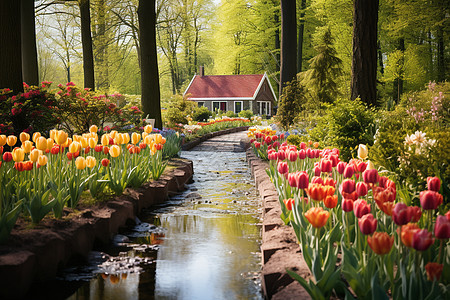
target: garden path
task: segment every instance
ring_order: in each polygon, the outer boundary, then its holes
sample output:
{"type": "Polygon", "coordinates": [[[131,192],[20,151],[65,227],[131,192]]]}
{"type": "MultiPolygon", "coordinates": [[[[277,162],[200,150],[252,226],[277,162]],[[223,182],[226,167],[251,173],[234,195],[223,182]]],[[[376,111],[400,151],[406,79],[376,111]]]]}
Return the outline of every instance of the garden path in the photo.
{"type": "Polygon", "coordinates": [[[241,131],[239,132],[217,136],[209,139],[205,141],[191,149],[191,151],[202,151],[223,152],[245,152],[245,147],[241,141],[247,137],[247,131],[241,131]]]}

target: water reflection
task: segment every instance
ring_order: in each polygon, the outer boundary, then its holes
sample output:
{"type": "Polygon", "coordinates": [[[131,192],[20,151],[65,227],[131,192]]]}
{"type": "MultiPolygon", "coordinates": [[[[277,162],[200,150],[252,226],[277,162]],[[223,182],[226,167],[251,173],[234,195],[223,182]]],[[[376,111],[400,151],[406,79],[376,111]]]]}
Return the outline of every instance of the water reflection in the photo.
{"type": "MultiPolygon", "coordinates": [[[[198,152],[192,151],[181,154],[185,157],[194,161],[194,183],[190,185],[188,190],[160,206],[144,211],[139,224],[127,232],[123,232],[115,238],[116,246],[109,250],[107,254],[98,254],[97,259],[87,273],[94,277],[79,288],[69,299],[73,300],[77,299],[262,299],[259,279],[260,263],[260,229],[258,225],[260,214],[256,191],[251,181],[243,153],[211,152],[198,152]]],[[[79,276],[80,272],[69,270],[68,275],[79,276]]]]}

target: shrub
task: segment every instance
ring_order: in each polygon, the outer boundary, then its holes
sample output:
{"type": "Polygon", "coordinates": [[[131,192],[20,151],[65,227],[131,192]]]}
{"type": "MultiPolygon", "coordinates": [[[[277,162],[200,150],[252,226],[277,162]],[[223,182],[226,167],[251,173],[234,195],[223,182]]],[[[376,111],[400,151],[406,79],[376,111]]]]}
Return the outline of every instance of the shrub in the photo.
{"type": "Polygon", "coordinates": [[[194,109],[193,118],[194,121],[203,122],[208,120],[211,115],[211,113],[208,109],[207,107],[201,106],[202,107],[197,107],[194,109]]]}
{"type": "Polygon", "coordinates": [[[232,111],[227,111],[225,115],[230,118],[232,118],[236,117],[236,114],[232,111]]]}
{"type": "Polygon", "coordinates": [[[302,141],[300,136],[293,134],[292,134],[287,137],[287,141],[288,143],[296,146],[299,147],[301,142],[302,141]]]}
{"type": "Polygon", "coordinates": [[[305,103],[304,92],[303,88],[297,80],[293,80],[286,85],[283,89],[283,93],[279,101],[279,106],[275,118],[277,122],[279,122],[282,127],[287,130],[289,126],[293,124],[298,117],[304,103],[305,103]]]}
{"type": "Polygon", "coordinates": [[[175,124],[187,124],[188,122],[187,116],[192,116],[193,114],[196,103],[192,101],[189,101],[180,95],[175,95],[169,101],[168,107],[164,115],[164,121],[168,127],[172,127],[175,124]]]}
{"type": "Polygon", "coordinates": [[[246,118],[250,120],[253,115],[253,112],[250,110],[243,110],[239,112],[238,116],[241,117],[246,118]]]}

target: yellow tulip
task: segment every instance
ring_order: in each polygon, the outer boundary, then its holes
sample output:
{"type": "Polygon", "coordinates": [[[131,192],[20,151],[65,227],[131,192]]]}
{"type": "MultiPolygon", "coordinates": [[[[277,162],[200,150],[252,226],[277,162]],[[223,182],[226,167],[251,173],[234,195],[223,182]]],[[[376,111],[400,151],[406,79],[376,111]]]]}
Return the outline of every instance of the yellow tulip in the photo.
{"type": "Polygon", "coordinates": [[[36,149],[33,149],[30,154],[29,157],[29,159],[35,163],[37,161],[40,154],[40,150],[36,149]]]}
{"type": "Polygon", "coordinates": [[[122,133],[124,134],[120,134],[122,135],[123,143],[124,144],[128,144],[130,141],[130,135],[127,133],[122,133]]]}
{"type": "Polygon", "coordinates": [[[86,166],[90,168],[93,168],[96,164],[96,160],[95,158],[91,156],[87,156],[86,159],[86,166]]]}
{"type": "Polygon", "coordinates": [[[120,134],[116,134],[114,138],[114,142],[118,145],[119,145],[123,144],[124,140],[123,141],[123,136],[120,134]]]}
{"type": "Polygon", "coordinates": [[[147,135],[144,140],[144,144],[145,142],[148,146],[149,145],[153,142],[153,135],[147,135]]]}
{"type": "Polygon", "coordinates": [[[357,152],[358,157],[363,160],[367,158],[368,154],[368,150],[367,146],[363,144],[359,144],[357,152]]]}
{"type": "Polygon", "coordinates": [[[47,144],[47,148],[45,149],[50,150],[52,149],[50,148],[52,148],[54,144],[54,140],[51,138],[49,138],[46,140],[47,144]]]}
{"type": "Polygon", "coordinates": [[[25,132],[21,132],[19,136],[20,141],[23,143],[28,140],[30,139],[30,135],[29,134],[25,132]]]}
{"type": "Polygon", "coordinates": [[[81,138],[81,136],[77,135],[73,135],[72,139],[73,137],[73,141],[80,142],[81,138]]]}
{"type": "Polygon", "coordinates": [[[55,133],[55,137],[54,139],[58,145],[63,145],[67,142],[68,138],[68,134],[62,130],[60,130],[55,133]]]}
{"type": "Polygon", "coordinates": [[[108,146],[109,144],[109,134],[103,134],[101,140],[101,144],[104,146],[108,146]]]}
{"type": "Polygon", "coordinates": [[[6,143],[7,139],[6,135],[0,135],[0,147],[4,146],[6,143]]]}
{"type": "Polygon", "coordinates": [[[15,148],[12,152],[12,156],[14,161],[17,162],[23,161],[25,156],[25,153],[23,149],[21,148],[15,148]]]}
{"type": "Polygon", "coordinates": [[[109,150],[109,154],[113,157],[118,157],[120,154],[121,150],[119,146],[117,145],[113,145],[109,150]]]}
{"type": "Polygon", "coordinates": [[[27,140],[23,142],[22,147],[25,153],[30,153],[32,149],[33,145],[33,143],[31,141],[27,140]]]}
{"type": "Polygon", "coordinates": [[[46,165],[48,161],[48,157],[45,155],[40,155],[38,158],[38,163],[40,166],[44,166],[46,165]]]}
{"type": "Polygon", "coordinates": [[[66,142],[63,144],[62,145],[62,146],[67,148],[68,147],[69,147],[71,143],[72,145],[72,138],[67,138],[66,142]]]}
{"type": "Polygon", "coordinates": [[[7,137],[7,143],[10,147],[14,146],[17,142],[17,137],[13,135],[11,135],[7,137]]]}
{"type": "Polygon", "coordinates": [[[35,144],[37,140],[40,136],[41,138],[41,133],[39,132],[35,132],[32,136],[32,140],[35,144]]]}
{"type": "Polygon", "coordinates": [[[135,132],[133,132],[131,136],[131,140],[132,144],[136,145],[140,140],[141,137],[139,133],[135,132]]]}
{"type": "Polygon", "coordinates": [[[98,127],[96,125],[92,125],[89,129],[90,132],[95,132],[95,134],[98,130],[98,127]]]}
{"type": "Polygon", "coordinates": [[[76,168],[80,170],[81,170],[85,169],[86,165],[86,161],[84,157],[80,156],[78,156],[75,161],[76,168]]]}
{"type": "Polygon", "coordinates": [[[162,135],[160,134],[156,134],[155,137],[155,142],[158,144],[160,144],[162,140],[162,135]]]}
{"type": "Polygon", "coordinates": [[[56,129],[52,129],[51,131],[50,129],[50,139],[51,137],[54,141],[55,140],[57,131],[56,129]]]}
{"type": "Polygon", "coordinates": [[[369,170],[376,169],[373,163],[371,163],[373,162],[369,160],[368,162],[367,160],[367,165],[366,170],[369,170]]]}
{"type": "Polygon", "coordinates": [[[146,136],[150,135],[149,134],[145,132],[143,132],[142,135],[142,139],[144,140],[146,136]]]}
{"type": "Polygon", "coordinates": [[[150,134],[151,133],[153,128],[152,127],[151,125],[146,125],[144,128],[144,132],[147,132],[145,133],[150,134]]]}
{"type": "Polygon", "coordinates": [[[116,130],[112,130],[109,134],[111,138],[115,139],[115,137],[118,132],[116,130]]]}
{"type": "Polygon", "coordinates": [[[93,138],[92,137],[88,139],[88,144],[90,148],[95,148],[96,144],[97,146],[97,141],[93,138]]]}
{"type": "Polygon", "coordinates": [[[39,136],[35,142],[36,144],[36,148],[40,150],[45,151],[47,148],[47,139],[45,137],[41,136],[39,136]]]}
{"type": "Polygon", "coordinates": [[[82,149],[83,148],[87,148],[89,146],[88,141],[86,138],[82,137],[81,137],[80,141],[82,149]]]}
{"type": "Polygon", "coordinates": [[[81,149],[81,144],[79,142],[76,141],[72,142],[69,146],[69,152],[74,153],[75,153],[81,149]]]}

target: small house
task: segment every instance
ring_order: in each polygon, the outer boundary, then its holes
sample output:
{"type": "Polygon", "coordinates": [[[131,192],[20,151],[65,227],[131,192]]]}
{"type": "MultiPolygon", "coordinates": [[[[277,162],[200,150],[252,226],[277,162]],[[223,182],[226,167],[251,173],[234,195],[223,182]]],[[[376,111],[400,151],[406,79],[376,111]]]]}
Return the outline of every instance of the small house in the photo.
{"type": "Polygon", "coordinates": [[[194,76],[183,95],[189,100],[197,102],[199,106],[205,106],[211,111],[232,111],[237,114],[243,110],[251,110],[255,114],[263,116],[272,116],[273,112],[273,108],[276,101],[276,97],[267,74],[242,75],[217,75],[205,76],[202,67],[200,67],[200,74],[194,76]]]}

